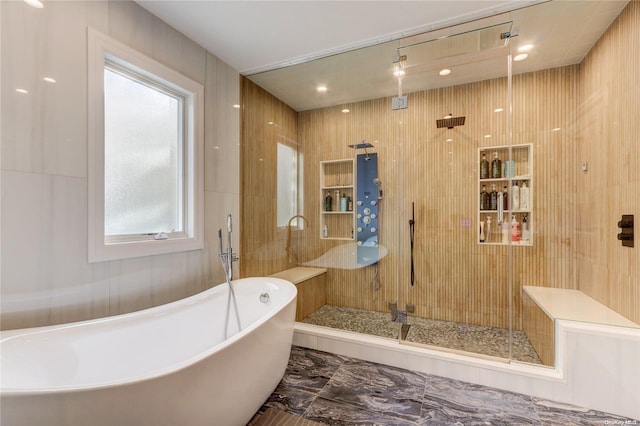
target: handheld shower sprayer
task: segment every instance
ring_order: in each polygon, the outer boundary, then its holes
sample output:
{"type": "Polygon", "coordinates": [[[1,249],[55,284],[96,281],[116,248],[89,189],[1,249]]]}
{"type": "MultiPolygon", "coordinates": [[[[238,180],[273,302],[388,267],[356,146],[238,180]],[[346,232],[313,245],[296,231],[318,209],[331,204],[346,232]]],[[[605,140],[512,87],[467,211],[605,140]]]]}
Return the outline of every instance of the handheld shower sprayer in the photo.
{"type": "Polygon", "coordinates": [[[377,194],[378,200],[381,200],[383,197],[383,192],[381,189],[382,181],[377,177],[373,179],[373,183],[377,186],[377,194]]]}
{"type": "Polygon", "coordinates": [[[232,217],[230,213],[227,217],[227,249],[223,251],[222,234],[222,229],[218,228],[219,252],[219,256],[223,266],[225,273],[226,279],[229,284],[232,279],[232,265],[233,261],[238,261],[238,257],[236,253],[233,252],[231,241],[232,225],[232,217]]]}

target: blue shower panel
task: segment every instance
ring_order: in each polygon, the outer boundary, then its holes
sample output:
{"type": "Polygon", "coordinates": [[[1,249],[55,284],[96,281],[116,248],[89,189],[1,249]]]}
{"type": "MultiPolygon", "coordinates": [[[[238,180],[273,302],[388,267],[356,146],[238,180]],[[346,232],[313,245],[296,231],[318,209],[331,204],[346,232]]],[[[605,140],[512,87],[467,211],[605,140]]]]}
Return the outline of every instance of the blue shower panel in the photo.
{"type": "Polygon", "coordinates": [[[375,264],[379,259],[378,236],[379,231],[378,218],[379,203],[378,196],[378,187],[373,181],[378,178],[378,158],[376,153],[370,154],[361,154],[357,155],[357,188],[356,211],[357,216],[356,225],[357,257],[357,263],[361,265],[366,265],[375,264]]]}

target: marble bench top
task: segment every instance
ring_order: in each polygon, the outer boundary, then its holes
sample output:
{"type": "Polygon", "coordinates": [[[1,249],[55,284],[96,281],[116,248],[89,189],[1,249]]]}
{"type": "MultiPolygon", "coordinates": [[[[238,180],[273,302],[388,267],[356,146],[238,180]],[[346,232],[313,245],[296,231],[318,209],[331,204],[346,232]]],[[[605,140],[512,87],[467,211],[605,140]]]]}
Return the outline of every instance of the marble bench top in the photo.
{"type": "Polygon", "coordinates": [[[552,319],[562,319],[589,322],[593,322],[610,325],[639,328],[640,326],[582,292],[578,290],[570,289],[555,288],[531,286],[524,286],[523,291],[527,293],[540,308],[552,319]]]}
{"type": "Polygon", "coordinates": [[[286,270],[270,275],[270,276],[276,278],[280,278],[292,282],[293,284],[297,284],[304,281],[327,272],[327,268],[303,267],[295,267],[290,269],[286,270]]]}

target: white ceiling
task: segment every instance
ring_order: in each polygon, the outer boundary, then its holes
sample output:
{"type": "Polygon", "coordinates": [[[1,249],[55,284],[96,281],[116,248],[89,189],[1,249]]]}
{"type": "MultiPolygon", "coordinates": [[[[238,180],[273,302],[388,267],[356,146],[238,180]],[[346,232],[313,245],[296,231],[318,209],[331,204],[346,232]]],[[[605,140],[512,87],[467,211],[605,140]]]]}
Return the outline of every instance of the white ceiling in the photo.
{"type": "MultiPolygon", "coordinates": [[[[510,40],[512,50],[525,43],[533,43],[535,47],[526,61],[513,65],[515,73],[579,63],[593,45],[629,1],[554,1],[540,4],[540,0],[492,1],[488,0],[363,1],[219,1],[137,0],[139,4],[183,33],[298,111],[391,95],[398,88],[391,74],[392,59],[397,47],[407,42],[401,38],[439,29],[438,35],[453,34],[503,22],[513,22],[511,32],[519,36],[510,40]],[[319,96],[314,89],[319,83],[328,84],[329,91],[319,96]]],[[[436,78],[420,78],[422,86],[415,83],[411,90],[422,90],[439,85],[461,84],[470,80],[469,74],[474,74],[476,79],[492,78],[498,76],[485,65],[482,69],[475,67],[459,73],[454,72],[446,83],[436,78]]],[[[409,86],[412,79],[405,77],[409,86]]],[[[422,67],[421,73],[430,72],[422,67]]]]}

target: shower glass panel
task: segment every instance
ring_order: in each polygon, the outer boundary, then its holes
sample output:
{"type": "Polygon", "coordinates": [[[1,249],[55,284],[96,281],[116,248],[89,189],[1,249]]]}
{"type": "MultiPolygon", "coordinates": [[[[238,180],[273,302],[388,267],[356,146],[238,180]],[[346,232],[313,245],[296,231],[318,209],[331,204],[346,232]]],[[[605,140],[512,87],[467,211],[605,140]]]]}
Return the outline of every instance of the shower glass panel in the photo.
{"type": "Polygon", "coordinates": [[[514,165],[510,126],[511,98],[509,42],[511,23],[505,22],[485,28],[444,37],[423,35],[403,40],[398,47],[395,59],[398,74],[398,94],[407,108],[397,109],[398,140],[397,146],[400,163],[400,185],[402,197],[400,264],[398,271],[398,304],[402,326],[400,341],[407,344],[435,346],[449,350],[468,352],[494,357],[539,363],[539,359],[523,332],[513,327],[512,249],[514,244],[508,205],[514,165]],[[415,91],[414,87],[424,87],[424,81],[433,81],[432,88],[415,91]],[[490,204],[481,206],[481,191],[486,192],[490,204]]]}
{"type": "MultiPolygon", "coordinates": [[[[634,283],[633,252],[614,238],[619,215],[632,213],[634,198],[628,196],[628,162],[633,158],[636,136],[618,122],[621,105],[635,106],[637,99],[627,85],[636,75],[617,60],[629,57],[625,46],[633,31],[615,31],[600,41],[615,45],[611,59],[597,48],[580,63],[553,63],[545,36],[552,28],[554,43],[574,38],[573,28],[565,22],[587,16],[608,16],[612,22],[626,2],[546,2],[475,21],[297,64],[242,78],[242,204],[243,276],[269,275],[297,267],[327,271],[298,284],[298,321],[313,330],[334,329],[373,335],[409,345],[425,345],[538,364],[530,346],[545,366],[554,364],[553,322],[542,309],[547,301],[576,295],[605,303],[619,317],[614,324],[637,328],[638,313],[634,283]],[[296,170],[287,167],[298,180],[289,197],[278,196],[276,177],[278,143],[297,149],[296,170]],[[372,187],[359,195],[358,156],[368,153],[377,157],[378,181],[370,174],[364,181],[372,187]],[[524,62],[510,62],[521,48],[537,38],[540,42],[524,62]],[[377,233],[377,256],[357,249],[377,233]],[[377,198],[377,211],[357,212],[357,199],[370,202],[377,198]],[[277,201],[287,201],[291,217],[277,220],[277,201]],[[491,163],[498,153],[501,177],[493,177],[491,163]],[[515,182],[520,196],[518,209],[512,208],[515,182]],[[354,204],[342,212],[343,194],[354,204]],[[359,235],[358,226],[366,215],[370,221],[359,235]],[[594,163],[607,168],[607,174],[594,171],[594,163]],[[518,29],[518,38],[510,38],[511,24],[518,29]],[[328,92],[316,93],[320,82],[328,87],[328,92]],[[327,208],[326,196],[330,195],[334,203],[327,208]],[[295,193],[299,208],[294,215],[295,193]]],[[[590,315],[584,321],[601,321],[603,317],[590,315]]],[[[571,319],[564,311],[553,317],[571,319]]]]}

